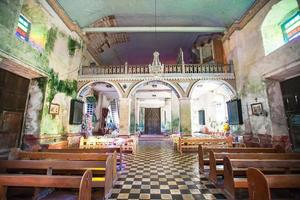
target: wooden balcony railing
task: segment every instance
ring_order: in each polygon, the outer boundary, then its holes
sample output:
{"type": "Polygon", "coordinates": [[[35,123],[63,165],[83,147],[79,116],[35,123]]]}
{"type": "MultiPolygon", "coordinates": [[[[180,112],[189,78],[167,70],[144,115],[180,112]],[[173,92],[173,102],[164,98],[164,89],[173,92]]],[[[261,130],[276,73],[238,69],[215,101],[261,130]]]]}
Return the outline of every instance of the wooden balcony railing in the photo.
{"type": "MultiPolygon", "coordinates": [[[[233,65],[231,64],[209,63],[204,64],[166,64],[162,73],[193,73],[191,74],[200,73],[233,73],[233,65]]],[[[80,71],[80,75],[91,75],[114,74],[151,74],[151,70],[150,70],[148,65],[114,65],[112,66],[104,66],[92,67],[86,66],[82,67],[80,71]]]]}

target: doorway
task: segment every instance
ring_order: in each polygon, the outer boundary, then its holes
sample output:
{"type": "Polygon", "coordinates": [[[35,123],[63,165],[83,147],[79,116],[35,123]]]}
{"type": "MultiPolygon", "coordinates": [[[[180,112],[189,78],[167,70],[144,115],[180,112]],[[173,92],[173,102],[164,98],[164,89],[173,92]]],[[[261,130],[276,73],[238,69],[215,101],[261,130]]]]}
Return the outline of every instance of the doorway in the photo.
{"type": "Polygon", "coordinates": [[[22,128],[23,120],[23,116],[25,111],[28,91],[30,80],[5,70],[0,69],[0,149],[7,149],[12,148],[18,146],[22,128]]]}
{"type": "Polygon", "coordinates": [[[287,118],[289,131],[290,136],[294,151],[300,151],[300,76],[281,82],[281,87],[283,98],[284,105],[285,109],[285,113],[287,118]]]}
{"type": "Polygon", "coordinates": [[[145,108],[145,134],[152,135],[156,135],[161,134],[161,109],[159,108],[145,108]]]}

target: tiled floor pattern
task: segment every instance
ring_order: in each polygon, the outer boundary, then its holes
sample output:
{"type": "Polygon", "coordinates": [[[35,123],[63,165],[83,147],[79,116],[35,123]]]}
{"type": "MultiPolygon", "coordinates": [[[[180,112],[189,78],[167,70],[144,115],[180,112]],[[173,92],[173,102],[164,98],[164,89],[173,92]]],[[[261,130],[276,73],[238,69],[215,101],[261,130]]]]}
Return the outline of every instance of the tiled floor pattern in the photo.
{"type": "Polygon", "coordinates": [[[216,188],[203,176],[198,173],[197,154],[187,154],[182,156],[173,150],[172,145],[167,141],[140,141],[137,153],[134,155],[126,155],[124,159],[125,166],[119,175],[119,177],[112,191],[111,200],[120,199],[171,199],[175,200],[214,199],[226,199],[221,190],[216,188]]]}

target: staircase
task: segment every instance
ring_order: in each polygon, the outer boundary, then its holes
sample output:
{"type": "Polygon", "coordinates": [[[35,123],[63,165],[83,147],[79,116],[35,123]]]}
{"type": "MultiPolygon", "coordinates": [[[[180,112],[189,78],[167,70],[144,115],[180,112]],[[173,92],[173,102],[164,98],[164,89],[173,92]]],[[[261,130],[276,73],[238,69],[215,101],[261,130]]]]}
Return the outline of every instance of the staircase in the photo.
{"type": "Polygon", "coordinates": [[[115,98],[114,101],[113,99],[110,103],[112,115],[113,122],[116,124],[119,124],[119,120],[118,107],[116,100],[115,98]]]}

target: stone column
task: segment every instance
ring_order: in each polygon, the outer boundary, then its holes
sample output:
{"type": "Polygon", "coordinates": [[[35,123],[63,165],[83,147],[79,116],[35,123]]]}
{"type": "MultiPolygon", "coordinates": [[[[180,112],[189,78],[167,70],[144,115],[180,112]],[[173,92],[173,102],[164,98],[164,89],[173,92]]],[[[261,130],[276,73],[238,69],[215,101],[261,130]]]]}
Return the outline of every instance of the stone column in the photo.
{"type": "Polygon", "coordinates": [[[187,135],[190,136],[191,134],[191,102],[190,98],[184,97],[179,99],[180,113],[180,131],[183,135],[187,135]]]}
{"type": "Polygon", "coordinates": [[[268,100],[270,111],[271,112],[267,114],[270,116],[271,122],[272,136],[272,140],[273,146],[279,144],[288,150],[289,150],[291,145],[289,139],[289,134],[285,111],[283,102],[281,89],[279,81],[267,79],[266,82],[268,98],[268,100]]]}
{"type": "Polygon", "coordinates": [[[131,99],[129,98],[119,98],[119,104],[120,124],[120,128],[119,135],[121,136],[125,136],[129,135],[130,116],[130,109],[131,99]]]}
{"type": "MultiPolygon", "coordinates": [[[[141,116],[139,116],[140,110],[139,103],[139,99],[135,99],[135,123],[138,127],[139,125],[139,121],[140,121],[139,117],[141,116]]],[[[138,128],[137,126],[136,129],[138,128]]]]}

